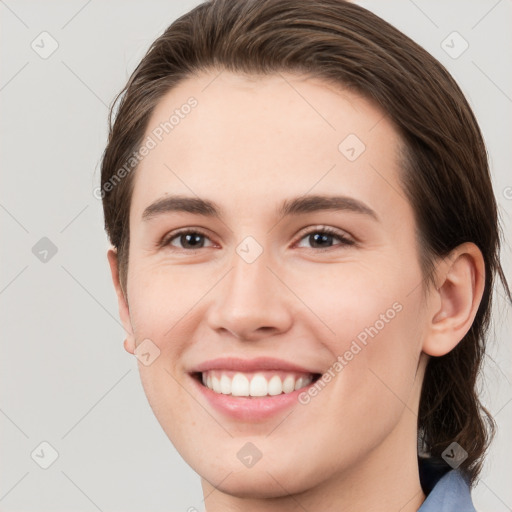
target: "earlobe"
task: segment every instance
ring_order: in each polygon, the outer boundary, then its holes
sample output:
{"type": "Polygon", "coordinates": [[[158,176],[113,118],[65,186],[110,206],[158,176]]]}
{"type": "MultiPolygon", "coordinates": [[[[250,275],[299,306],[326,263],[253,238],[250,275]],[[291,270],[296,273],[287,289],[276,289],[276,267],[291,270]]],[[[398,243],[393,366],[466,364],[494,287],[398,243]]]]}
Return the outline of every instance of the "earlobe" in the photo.
{"type": "Polygon", "coordinates": [[[134,355],[135,345],[133,336],[128,336],[124,341],[124,347],[127,352],[133,355],[134,355]]]}
{"type": "Polygon", "coordinates": [[[476,245],[470,242],[459,245],[437,268],[438,287],[431,293],[437,295],[431,303],[435,304],[429,312],[429,323],[422,351],[431,356],[441,356],[447,354],[460,342],[470,329],[479,307],[483,294],[485,283],[485,266],[482,254],[476,245]]]}
{"type": "Polygon", "coordinates": [[[108,250],[107,255],[110,267],[112,279],[118,300],[118,306],[120,318],[126,333],[127,337],[124,342],[124,349],[131,354],[134,354],[135,346],[135,341],[130,318],[129,307],[121,286],[119,278],[119,274],[117,253],[115,249],[112,248],[108,250]]]}

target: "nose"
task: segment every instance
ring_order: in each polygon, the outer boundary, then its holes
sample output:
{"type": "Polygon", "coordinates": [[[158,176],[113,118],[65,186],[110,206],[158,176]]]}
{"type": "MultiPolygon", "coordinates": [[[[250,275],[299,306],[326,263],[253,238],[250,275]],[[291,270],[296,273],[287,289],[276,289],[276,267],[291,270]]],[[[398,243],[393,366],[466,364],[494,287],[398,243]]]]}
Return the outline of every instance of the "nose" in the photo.
{"type": "Polygon", "coordinates": [[[235,253],[230,270],[223,280],[218,284],[208,312],[208,325],[217,332],[228,332],[240,340],[253,341],[285,332],[290,328],[292,321],[292,307],[289,303],[293,296],[279,277],[279,271],[274,268],[270,268],[268,259],[264,251],[255,261],[249,263],[235,253]]]}

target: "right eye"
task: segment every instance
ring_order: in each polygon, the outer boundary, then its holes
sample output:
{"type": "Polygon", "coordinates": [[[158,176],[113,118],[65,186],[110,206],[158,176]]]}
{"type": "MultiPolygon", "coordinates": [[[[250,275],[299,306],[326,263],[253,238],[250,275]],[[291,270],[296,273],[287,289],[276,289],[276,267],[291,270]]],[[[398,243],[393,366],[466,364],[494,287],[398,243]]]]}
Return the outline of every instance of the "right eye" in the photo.
{"type": "Polygon", "coordinates": [[[184,229],[177,232],[172,233],[161,243],[162,247],[169,247],[188,252],[200,249],[204,247],[204,239],[210,240],[204,233],[195,229],[194,230],[188,229],[184,229]],[[175,240],[181,244],[181,247],[176,247],[175,243],[173,243],[175,240]]]}

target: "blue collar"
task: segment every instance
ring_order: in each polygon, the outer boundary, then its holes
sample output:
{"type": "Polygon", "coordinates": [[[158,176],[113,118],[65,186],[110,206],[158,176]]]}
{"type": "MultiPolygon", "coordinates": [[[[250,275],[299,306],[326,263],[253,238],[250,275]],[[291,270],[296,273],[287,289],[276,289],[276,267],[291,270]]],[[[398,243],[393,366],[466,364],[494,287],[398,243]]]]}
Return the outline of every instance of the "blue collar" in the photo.
{"type": "Polygon", "coordinates": [[[426,495],[426,499],[418,510],[418,512],[476,512],[472,501],[470,487],[466,478],[462,472],[458,470],[451,470],[442,460],[439,462],[427,459],[419,459],[419,466],[420,480],[423,490],[426,495]]]}

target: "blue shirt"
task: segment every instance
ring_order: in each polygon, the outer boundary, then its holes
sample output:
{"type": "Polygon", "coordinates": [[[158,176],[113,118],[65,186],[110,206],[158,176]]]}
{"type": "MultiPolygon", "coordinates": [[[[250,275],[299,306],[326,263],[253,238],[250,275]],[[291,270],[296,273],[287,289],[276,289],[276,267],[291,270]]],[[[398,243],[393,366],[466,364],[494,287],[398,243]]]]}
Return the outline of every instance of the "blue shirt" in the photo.
{"type": "Polygon", "coordinates": [[[420,479],[423,490],[426,495],[426,499],[418,510],[418,512],[477,512],[472,502],[470,487],[463,473],[458,470],[452,470],[446,465],[431,462],[425,459],[419,459],[419,467],[420,479]]]}

